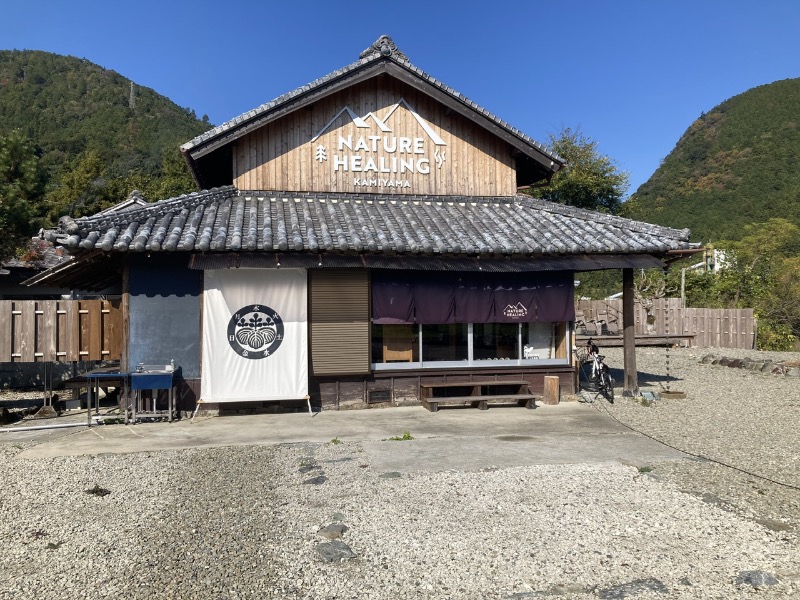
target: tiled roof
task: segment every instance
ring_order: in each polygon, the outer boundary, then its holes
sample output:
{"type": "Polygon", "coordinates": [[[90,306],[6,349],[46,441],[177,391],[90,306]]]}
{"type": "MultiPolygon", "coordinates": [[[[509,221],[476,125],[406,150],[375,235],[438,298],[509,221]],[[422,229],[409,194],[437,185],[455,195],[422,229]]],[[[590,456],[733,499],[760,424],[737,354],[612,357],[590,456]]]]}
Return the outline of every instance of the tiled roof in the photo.
{"type": "Polygon", "coordinates": [[[146,206],[148,203],[139,190],[133,190],[126,200],[103,210],[97,214],[115,213],[139,207],[146,206]]]}
{"type": "MultiPolygon", "coordinates": [[[[29,247],[29,251],[33,252],[32,256],[20,258],[11,258],[7,260],[0,261],[0,268],[12,268],[42,270],[52,268],[71,260],[71,256],[65,255],[64,249],[55,247],[52,243],[47,242],[35,237],[29,247]]],[[[43,232],[44,231],[40,231],[40,236],[43,232]]]]}
{"type": "Polygon", "coordinates": [[[243,114],[200,135],[181,146],[182,151],[188,152],[211,141],[228,140],[237,138],[241,129],[249,130],[259,126],[281,107],[301,97],[312,96],[316,93],[323,90],[331,84],[347,78],[380,62],[391,62],[443,92],[459,103],[475,112],[532,148],[537,150],[559,165],[563,165],[565,161],[554,152],[528,136],[450,87],[413,65],[403,53],[399,51],[389,36],[381,36],[376,42],[361,54],[359,60],[313,81],[243,114]]]}
{"type": "Polygon", "coordinates": [[[75,252],[101,250],[108,252],[159,252],[163,251],[364,253],[453,256],[475,256],[613,254],[648,253],[659,254],[696,247],[688,242],[690,231],[671,229],[519,195],[513,198],[304,193],[260,191],[240,191],[230,185],[162,201],[118,213],[100,214],[74,220],[63,216],[58,229],[47,232],[45,237],[75,252]]]}

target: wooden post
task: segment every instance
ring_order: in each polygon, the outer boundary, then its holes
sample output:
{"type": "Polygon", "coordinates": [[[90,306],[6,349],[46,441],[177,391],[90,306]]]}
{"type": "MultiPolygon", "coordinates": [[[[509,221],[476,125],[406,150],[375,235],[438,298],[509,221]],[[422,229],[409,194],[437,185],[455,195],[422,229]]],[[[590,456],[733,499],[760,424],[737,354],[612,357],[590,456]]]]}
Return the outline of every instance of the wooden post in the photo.
{"type": "Polygon", "coordinates": [[[557,376],[544,376],[544,396],[543,403],[549,405],[557,405],[560,401],[560,378],[557,376]]]}
{"type": "Polygon", "coordinates": [[[130,329],[130,299],[129,284],[130,276],[127,258],[123,266],[122,279],[121,317],[120,346],[120,368],[122,372],[130,372],[129,357],[130,329]]]}
{"type": "Polygon", "coordinates": [[[631,397],[639,395],[635,347],[634,299],[634,277],[632,268],[624,268],[623,273],[623,352],[624,378],[623,397],[631,397]]]}
{"type": "MultiPolygon", "coordinates": [[[[129,363],[130,349],[130,272],[129,263],[126,256],[122,270],[121,293],[122,291],[121,301],[119,306],[120,318],[115,322],[118,328],[119,336],[118,349],[119,347],[120,370],[123,374],[131,371],[129,363]]],[[[135,400],[132,391],[128,382],[123,382],[118,397],[118,410],[123,414],[125,423],[129,423],[129,410],[135,424],[135,410],[134,404],[135,400]]]]}
{"type": "Polygon", "coordinates": [[[0,362],[11,362],[14,345],[12,322],[14,318],[13,301],[8,300],[0,301],[0,362]]]}

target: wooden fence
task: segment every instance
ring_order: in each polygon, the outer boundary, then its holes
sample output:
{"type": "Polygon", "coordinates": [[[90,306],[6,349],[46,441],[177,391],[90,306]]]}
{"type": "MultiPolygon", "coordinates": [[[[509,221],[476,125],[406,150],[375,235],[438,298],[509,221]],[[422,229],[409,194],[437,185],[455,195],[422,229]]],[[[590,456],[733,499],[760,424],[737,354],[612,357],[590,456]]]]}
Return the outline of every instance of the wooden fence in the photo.
{"type": "MultiPolygon", "coordinates": [[[[753,309],[731,309],[683,308],[680,299],[676,298],[656,299],[651,314],[656,318],[649,329],[647,322],[647,311],[638,301],[634,306],[635,330],[636,335],[693,335],[692,346],[704,348],[709,347],[751,349],[755,347],[756,325],[753,309]]],[[[576,310],[582,313],[587,321],[604,322],[618,325],[621,332],[622,326],[622,299],[610,300],[580,300],[576,302],[576,310]]]]}
{"type": "MultiPolygon", "coordinates": [[[[0,362],[64,362],[120,359],[122,346],[122,313],[120,300],[32,300],[16,301],[0,300],[0,362]]],[[[751,349],[755,347],[756,323],[752,309],[729,309],[683,308],[680,299],[669,298],[656,301],[652,312],[655,319],[648,329],[646,311],[639,303],[635,304],[635,334],[640,335],[693,335],[692,346],[751,349]]],[[[576,310],[583,313],[585,321],[603,322],[622,328],[622,300],[581,300],[576,303],[576,310]]]]}
{"type": "Polygon", "coordinates": [[[122,345],[122,313],[120,300],[29,300],[17,301],[5,300],[0,302],[0,362],[60,362],[110,360],[120,360],[122,345]]]}

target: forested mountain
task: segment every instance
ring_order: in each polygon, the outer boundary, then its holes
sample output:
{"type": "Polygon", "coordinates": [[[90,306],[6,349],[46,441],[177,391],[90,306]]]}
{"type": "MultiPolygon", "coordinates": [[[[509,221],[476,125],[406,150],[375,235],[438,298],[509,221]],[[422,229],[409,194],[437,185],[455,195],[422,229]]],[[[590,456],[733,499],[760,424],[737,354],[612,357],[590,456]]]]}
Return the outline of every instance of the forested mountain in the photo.
{"type": "MultiPolygon", "coordinates": [[[[707,273],[702,270],[687,270],[685,281],[680,279],[681,271],[673,268],[666,285],[676,290],[683,288],[687,307],[753,308],[758,319],[758,347],[762,349],[787,350],[800,347],[800,125],[800,79],[788,79],[753,88],[722,103],[693,122],[654,174],[625,204],[622,211],[625,216],[668,226],[691,229],[694,239],[724,251],[724,267],[718,273],[707,273]]],[[[697,259],[687,259],[686,267],[697,259]]]]}
{"type": "Polygon", "coordinates": [[[723,239],[741,239],[747,224],[764,222],[778,216],[800,226],[800,79],[788,79],[753,88],[722,103],[693,122],[654,174],[625,204],[623,211],[627,217],[673,227],[691,229],[695,240],[708,243],[723,239]]]}
{"type": "Polygon", "coordinates": [[[0,51],[0,132],[5,133],[18,128],[41,149],[43,166],[50,170],[88,150],[95,151],[112,176],[123,175],[131,169],[140,169],[148,173],[157,173],[161,166],[164,149],[177,150],[180,144],[210,128],[209,123],[197,119],[193,111],[180,107],[151,89],[137,86],[121,75],[83,59],[44,52],[43,51],[0,51]]]}
{"type": "Polygon", "coordinates": [[[51,225],[62,215],[78,216],[91,214],[123,200],[136,188],[150,201],[194,191],[196,187],[179,150],[180,144],[211,128],[207,118],[197,119],[194,111],[180,107],[151,89],[139,86],[117,73],[81,59],[37,51],[0,51],[0,229],[6,234],[0,238],[0,260],[14,254],[23,257],[28,253],[30,237],[39,227],[51,225]]]}

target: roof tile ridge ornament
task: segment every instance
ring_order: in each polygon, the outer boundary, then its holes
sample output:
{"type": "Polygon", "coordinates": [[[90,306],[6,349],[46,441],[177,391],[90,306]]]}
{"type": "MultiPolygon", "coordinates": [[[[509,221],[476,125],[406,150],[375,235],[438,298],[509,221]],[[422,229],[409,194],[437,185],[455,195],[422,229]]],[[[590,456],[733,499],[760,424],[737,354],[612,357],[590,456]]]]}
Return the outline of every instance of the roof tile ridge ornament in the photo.
{"type": "Polygon", "coordinates": [[[359,56],[360,59],[365,59],[374,57],[376,54],[386,57],[392,57],[398,60],[409,62],[408,57],[398,49],[393,40],[387,35],[381,35],[374,43],[362,52],[359,56]]]}

